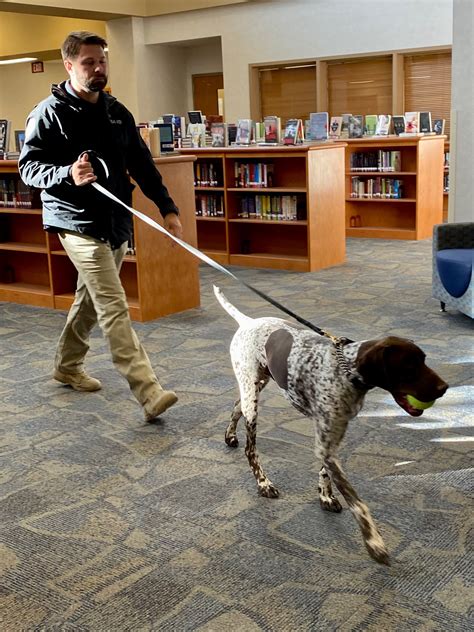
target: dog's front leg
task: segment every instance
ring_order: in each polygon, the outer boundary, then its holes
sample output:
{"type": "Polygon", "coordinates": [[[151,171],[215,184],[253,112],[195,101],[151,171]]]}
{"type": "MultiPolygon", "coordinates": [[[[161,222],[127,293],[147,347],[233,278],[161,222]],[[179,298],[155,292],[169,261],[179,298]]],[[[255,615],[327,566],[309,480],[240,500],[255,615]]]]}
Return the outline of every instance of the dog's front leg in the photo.
{"type": "Polygon", "coordinates": [[[330,473],[333,481],[339,491],[345,499],[360,528],[365,545],[371,557],[380,563],[390,565],[388,553],[382,538],[376,527],[369,510],[367,506],[360,498],[346,477],[337,459],[334,456],[324,455],[324,465],[330,473]]]}

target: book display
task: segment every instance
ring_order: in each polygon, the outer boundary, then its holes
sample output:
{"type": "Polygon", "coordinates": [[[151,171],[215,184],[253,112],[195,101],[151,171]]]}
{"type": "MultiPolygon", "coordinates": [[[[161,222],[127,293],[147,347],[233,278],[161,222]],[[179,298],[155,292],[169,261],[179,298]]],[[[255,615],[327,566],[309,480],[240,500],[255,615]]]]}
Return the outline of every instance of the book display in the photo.
{"type": "Polygon", "coordinates": [[[197,156],[195,173],[212,172],[218,185],[212,187],[199,185],[197,177],[195,186],[198,248],[221,264],[226,264],[303,271],[311,271],[343,263],[345,255],[344,196],[344,143],[322,143],[314,146],[303,145],[271,147],[231,147],[181,150],[184,155],[193,154],[197,156]],[[214,207],[204,212],[202,195],[214,197],[214,207]]]}
{"type": "Polygon", "coordinates": [[[444,137],[413,135],[409,136],[375,137],[347,141],[346,158],[346,229],[348,237],[418,240],[431,237],[434,225],[443,222],[443,183],[444,137]]]}
{"type": "MultiPolygon", "coordinates": [[[[59,309],[69,309],[73,301],[77,277],[77,273],[62,247],[57,235],[43,231],[41,206],[38,191],[26,188],[21,182],[16,160],[0,160],[0,188],[1,194],[0,213],[0,300],[59,309]]],[[[131,246],[135,254],[125,256],[120,275],[126,292],[131,318],[143,322],[198,306],[200,302],[198,268],[197,260],[189,253],[175,246],[173,242],[147,224],[134,217],[134,234],[131,246]]],[[[169,156],[155,160],[166,186],[181,212],[185,241],[196,246],[196,230],[193,182],[193,156],[169,156]]],[[[161,222],[161,216],[155,205],[136,187],[133,194],[133,205],[156,221],[161,222]]]]}

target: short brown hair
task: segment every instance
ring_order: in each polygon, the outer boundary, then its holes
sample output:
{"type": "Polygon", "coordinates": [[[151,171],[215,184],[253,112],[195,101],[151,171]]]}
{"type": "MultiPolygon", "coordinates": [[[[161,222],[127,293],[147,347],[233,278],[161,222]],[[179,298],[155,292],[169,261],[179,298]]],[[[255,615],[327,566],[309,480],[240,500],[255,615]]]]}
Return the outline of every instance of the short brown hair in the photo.
{"type": "Polygon", "coordinates": [[[75,59],[78,55],[82,45],[97,45],[103,48],[107,48],[107,43],[105,39],[95,33],[84,31],[76,31],[70,33],[62,44],[61,51],[63,60],[68,59],[75,59]]]}

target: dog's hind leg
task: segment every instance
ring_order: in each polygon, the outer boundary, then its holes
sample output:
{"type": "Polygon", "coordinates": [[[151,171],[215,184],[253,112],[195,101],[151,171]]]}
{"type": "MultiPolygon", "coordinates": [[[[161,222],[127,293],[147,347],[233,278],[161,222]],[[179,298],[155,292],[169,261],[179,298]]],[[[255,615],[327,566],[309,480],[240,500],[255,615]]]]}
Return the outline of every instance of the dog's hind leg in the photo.
{"type": "Polygon", "coordinates": [[[348,504],[350,510],[357,522],[361,531],[364,543],[371,557],[378,562],[389,565],[389,556],[382,538],[375,525],[367,505],[363,502],[347,479],[337,459],[332,456],[324,455],[324,465],[330,473],[334,483],[348,504]]]}
{"type": "Polygon", "coordinates": [[[339,501],[334,497],[330,478],[324,466],[320,469],[319,476],[319,480],[318,489],[320,505],[324,510],[338,513],[342,511],[342,507],[339,501]]]}
{"type": "Polygon", "coordinates": [[[266,497],[273,498],[278,497],[279,493],[277,489],[267,477],[262,468],[257,451],[256,446],[258,399],[260,393],[269,380],[268,375],[263,374],[260,368],[253,372],[247,367],[248,372],[244,379],[238,375],[241,397],[241,410],[245,420],[247,435],[245,452],[250,466],[255,477],[259,493],[266,497]]]}
{"type": "Polygon", "coordinates": [[[230,447],[236,448],[239,444],[236,432],[237,425],[242,415],[241,404],[241,400],[239,399],[235,402],[231,417],[231,419],[225,433],[225,440],[226,444],[230,447]]]}
{"type": "MultiPolygon", "coordinates": [[[[225,433],[225,441],[228,446],[234,448],[238,447],[239,443],[236,433],[237,425],[242,415],[241,402],[240,398],[235,402],[231,417],[231,419],[225,433]]],[[[270,377],[266,377],[259,381],[259,391],[260,393],[268,383],[270,377]]]]}

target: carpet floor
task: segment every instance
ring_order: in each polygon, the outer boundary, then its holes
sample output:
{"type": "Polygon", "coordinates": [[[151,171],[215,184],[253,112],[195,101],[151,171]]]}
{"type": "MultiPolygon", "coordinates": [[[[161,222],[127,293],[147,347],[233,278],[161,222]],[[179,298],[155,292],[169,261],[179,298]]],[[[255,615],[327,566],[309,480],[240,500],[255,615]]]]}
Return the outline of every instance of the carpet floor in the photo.
{"type": "Polygon", "coordinates": [[[235,268],[235,272],[309,320],[334,333],[358,340],[393,334],[411,338],[425,350],[428,364],[451,385],[446,395],[420,418],[408,417],[385,391],[371,390],[361,413],[350,425],[341,449],[341,461],[357,491],[370,507],[391,554],[392,567],[381,567],[368,557],[356,525],[345,505],[342,514],[329,514],[319,509],[317,486],[319,464],[314,460],[312,423],[287,404],[273,383],[263,392],[257,444],[264,468],[282,494],[277,501],[259,497],[244,453],[245,429],[239,425],[240,448],[229,450],[222,439],[237,391],[227,350],[236,325],[214,300],[212,283],[218,284],[233,304],[250,316],[280,315],[277,310],[226,277],[207,267],[201,267],[202,307],[135,327],[164,386],[177,391],[180,401],[157,422],[147,425],[127,386],[112,365],[108,349],[99,331],[94,331],[86,370],[104,383],[101,392],[82,394],[51,380],[55,345],[65,320],[64,312],[0,302],[0,410],[2,419],[0,446],[0,628],[5,632],[21,630],[102,631],[350,631],[470,630],[474,629],[473,519],[473,321],[458,312],[441,314],[431,295],[431,242],[349,240],[346,264],[311,274],[235,268]]]}

